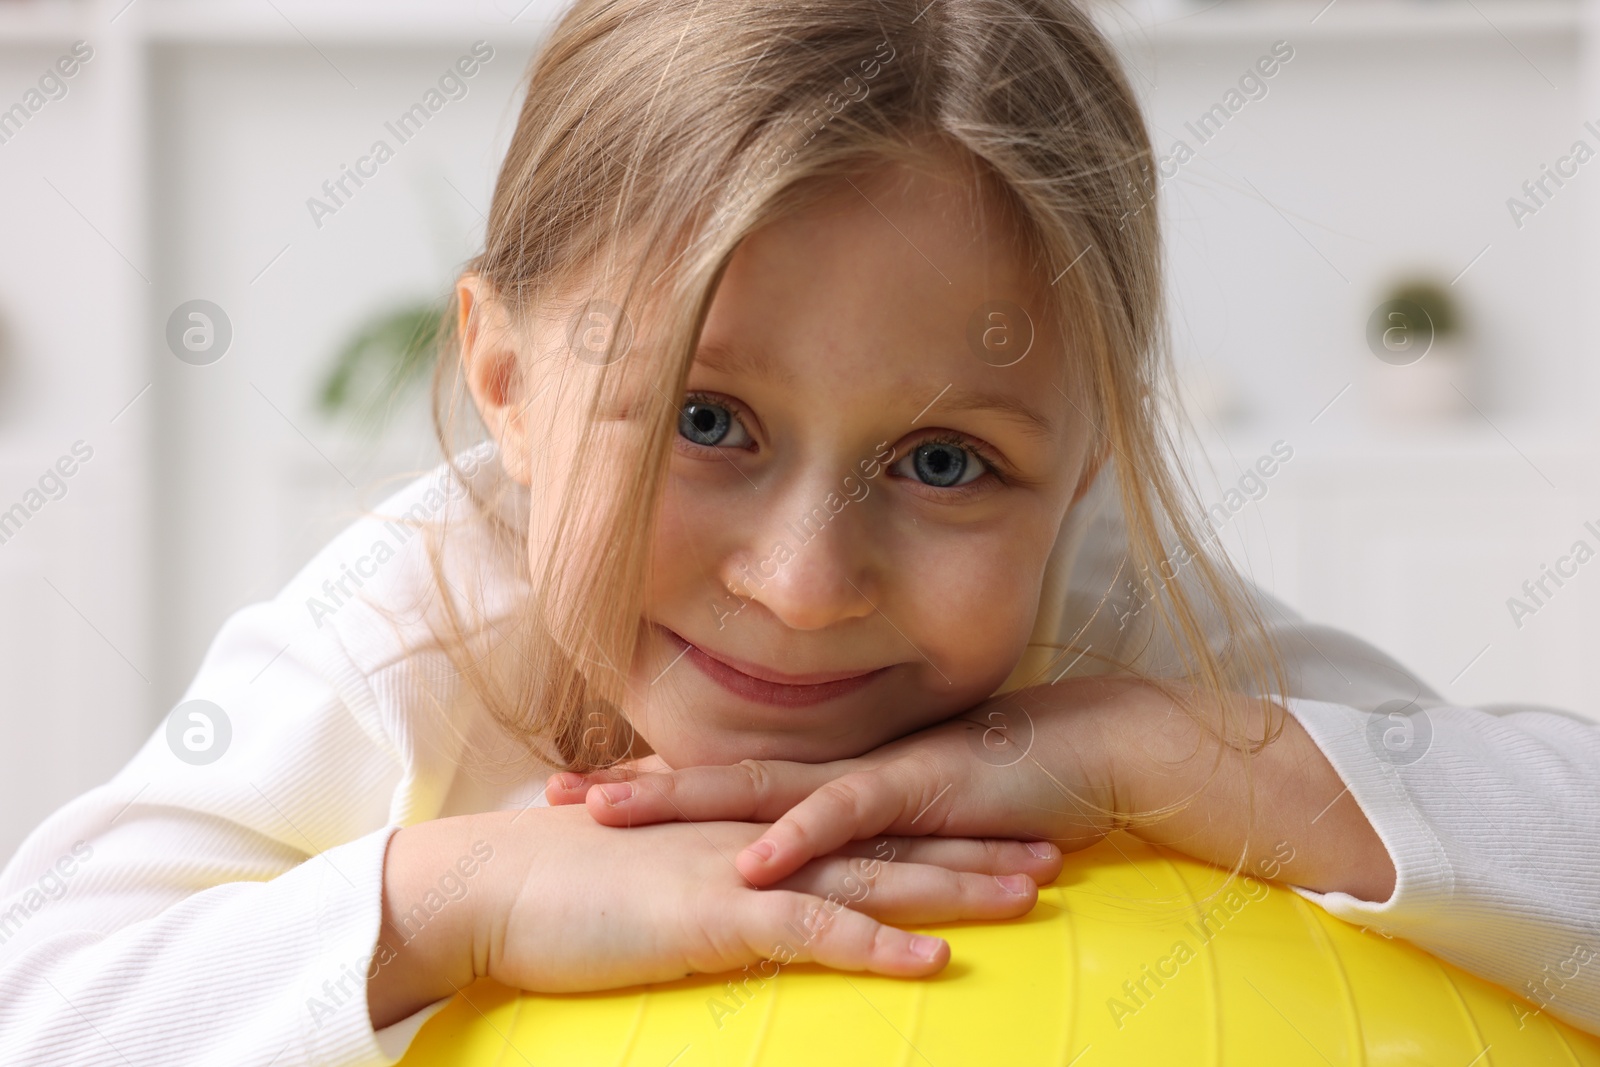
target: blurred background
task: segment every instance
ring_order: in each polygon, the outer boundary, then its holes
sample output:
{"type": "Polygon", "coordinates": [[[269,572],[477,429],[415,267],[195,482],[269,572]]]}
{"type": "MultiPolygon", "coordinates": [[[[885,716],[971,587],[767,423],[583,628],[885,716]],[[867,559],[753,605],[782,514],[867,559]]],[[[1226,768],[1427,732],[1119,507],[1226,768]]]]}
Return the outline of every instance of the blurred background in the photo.
{"type": "MultiPolygon", "coordinates": [[[[413,340],[479,243],[495,172],[515,119],[520,76],[559,5],[543,0],[312,3],[305,0],[0,0],[0,803],[0,854],[8,855],[43,815],[116,771],[179,699],[223,619],[243,605],[272,595],[338,529],[436,456],[420,384],[391,401],[413,340]],[[479,60],[415,126],[391,129],[463,55],[479,60]]],[[[1098,8],[1150,109],[1172,268],[1173,333],[1192,419],[1200,490],[1222,508],[1221,536],[1258,582],[1308,616],[1364,635],[1457,703],[1534,702],[1600,716],[1600,656],[1586,650],[1600,604],[1600,563],[1569,559],[1576,540],[1600,550],[1595,300],[1600,172],[1600,0],[1131,0],[1098,8]],[[1531,599],[1522,587],[1558,565],[1568,575],[1531,599]],[[1274,455],[1270,477],[1247,473],[1274,455]]]]}

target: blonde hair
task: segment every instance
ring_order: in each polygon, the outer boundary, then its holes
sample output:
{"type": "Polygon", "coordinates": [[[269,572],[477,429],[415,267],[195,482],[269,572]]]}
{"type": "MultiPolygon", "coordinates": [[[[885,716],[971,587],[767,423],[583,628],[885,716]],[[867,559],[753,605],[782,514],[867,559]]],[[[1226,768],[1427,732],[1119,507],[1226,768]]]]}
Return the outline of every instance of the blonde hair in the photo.
{"type": "MultiPolygon", "coordinates": [[[[652,303],[651,334],[567,358],[560,375],[590,392],[588,415],[566,495],[553,505],[549,544],[526,611],[498,635],[517,649],[493,671],[459,645],[453,660],[495,717],[544,761],[582,771],[625,756],[628,738],[600,726],[621,702],[637,635],[655,514],[690,363],[716,285],[735,246],[753,230],[806,204],[826,182],[891,161],[917,167],[932,143],[956,149],[976,180],[1022,222],[1032,269],[1046,280],[1084,418],[1094,425],[1093,461],[1116,460],[1132,574],[1149,577],[1180,550],[1189,557],[1185,582],[1164,582],[1150,612],[1176,651],[1176,669],[1162,681],[1180,699],[1224,701],[1229,693],[1283,693],[1282,667],[1234,568],[1203,533],[1203,513],[1179,456],[1164,317],[1161,255],[1150,142],[1139,106],[1111,48],[1085,10],[1068,0],[578,0],[554,28],[531,64],[526,98],[495,189],[483,252],[467,266],[518,319],[584,280],[588,295],[572,306],[582,323],[590,296],[629,326],[646,320],[628,311],[652,303]],[[618,401],[623,367],[647,381],[629,400],[643,433],[624,463],[595,446],[599,410],[618,401]],[[614,532],[573,555],[557,549],[595,527],[614,532]],[[1210,645],[1203,613],[1212,609],[1229,638],[1223,648],[1210,645]]],[[[453,335],[435,373],[435,423],[447,458],[469,413],[453,335]]],[[[475,497],[513,558],[527,559],[526,531],[502,520],[497,500],[475,497]]],[[[1075,650],[1071,641],[1053,648],[1030,680],[1052,676],[1075,650]]],[[[1222,732],[1249,753],[1271,739],[1239,726],[1222,732]]]]}

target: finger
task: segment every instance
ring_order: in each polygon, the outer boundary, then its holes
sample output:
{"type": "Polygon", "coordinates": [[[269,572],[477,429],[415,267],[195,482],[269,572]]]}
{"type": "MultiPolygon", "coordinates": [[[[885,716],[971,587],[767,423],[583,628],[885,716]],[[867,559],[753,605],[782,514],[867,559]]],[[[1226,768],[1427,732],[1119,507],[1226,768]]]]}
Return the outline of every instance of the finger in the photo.
{"type": "Polygon", "coordinates": [[[996,875],[955,871],[936,866],[832,855],[810,863],[775,886],[821,897],[830,905],[847,907],[884,922],[919,925],[932,923],[1013,918],[1027,913],[1037,901],[1037,884],[1026,874],[996,875]]]}
{"type": "Polygon", "coordinates": [[[590,787],[595,783],[632,780],[642,775],[668,772],[672,770],[660,756],[653,755],[620,762],[609,767],[597,769],[586,774],[575,772],[564,772],[553,775],[547,780],[545,795],[550,805],[581,803],[590,787]]]}
{"type": "Polygon", "coordinates": [[[693,767],[621,781],[596,783],[585,795],[589,811],[596,821],[606,825],[629,826],[668,821],[774,821],[842,771],[841,764],[814,764],[749,760],[734,765],[693,767]]]}
{"type": "MultiPolygon", "coordinates": [[[[779,817],[765,833],[735,858],[736,868],[755,886],[768,886],[789,875],[814,858],[831,853],[851,841],[876,836],[900,821],[908,803],[920,790],[921,781],[909,782],[893,764],[865,772],[851,773],[826,782],[779,817]]],[[[931,818],[925,825],[930,833],[935,829],[931,818]]]]}
{"type": "Polygon", "coordinates": [[[835,851],[833,855],[938,866],[949,870],[991,875],[1024,874],[1039,886],[1049,884],[1059,876],[1064,863],[1064,857],[1060,848],[1048,841],[1021,841],[1020,840],[929,837],[885,837],[850,842],[835,851]]]}
{"type": "Polygon", "coordinates": [[[949,945],[943,939],[900,930],[842,905],[833,908],[824,900],[803,893],[779,890],[748,891],[739,895],[740,926],[749,950],[779,963],[812,962],[843,971],[867,971],[897,977],[918,977],[936,973],[949,962],[949,945]]]}

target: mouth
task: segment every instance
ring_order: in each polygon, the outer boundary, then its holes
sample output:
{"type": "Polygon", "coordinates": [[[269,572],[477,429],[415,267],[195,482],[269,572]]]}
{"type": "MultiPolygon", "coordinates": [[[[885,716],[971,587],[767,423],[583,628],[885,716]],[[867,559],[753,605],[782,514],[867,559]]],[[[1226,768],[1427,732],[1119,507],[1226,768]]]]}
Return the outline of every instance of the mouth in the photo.
{"type": "Polygon", "coordinates": [[[787,675],[756,665],[712,655],[664,626],[659,628],[666,636],[697,669],[726,690],[749,701],[784,707],[804,707],[836,699],[858,690],[889,669],[885,667],[865,672],[840,672],[787,675]]]}

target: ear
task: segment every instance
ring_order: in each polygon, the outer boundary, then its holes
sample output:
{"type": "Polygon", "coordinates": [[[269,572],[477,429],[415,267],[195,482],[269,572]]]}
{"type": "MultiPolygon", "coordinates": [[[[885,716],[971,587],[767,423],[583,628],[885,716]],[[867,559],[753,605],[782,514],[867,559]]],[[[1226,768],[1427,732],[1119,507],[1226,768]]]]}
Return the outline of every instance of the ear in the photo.
{"type": "Polygon", "coordinates": [[[508,313],[489,282],[473,272],[460,277],[457,287],[459,355],[468,387],[483,421],[495,443],[502,466],[513,479],[527,487],[531,481],[523,383],[517,334],[508,313]]]}

